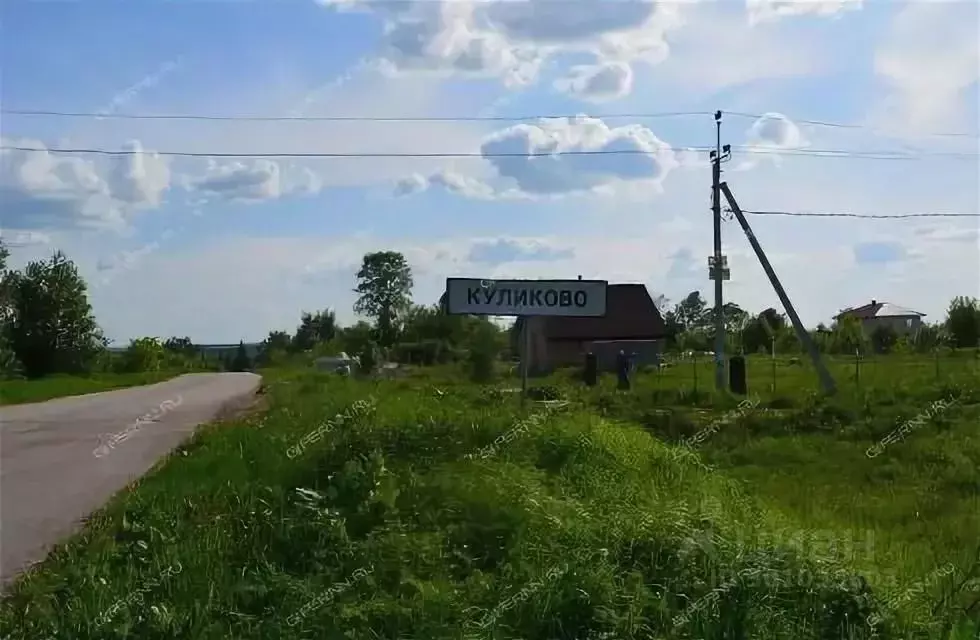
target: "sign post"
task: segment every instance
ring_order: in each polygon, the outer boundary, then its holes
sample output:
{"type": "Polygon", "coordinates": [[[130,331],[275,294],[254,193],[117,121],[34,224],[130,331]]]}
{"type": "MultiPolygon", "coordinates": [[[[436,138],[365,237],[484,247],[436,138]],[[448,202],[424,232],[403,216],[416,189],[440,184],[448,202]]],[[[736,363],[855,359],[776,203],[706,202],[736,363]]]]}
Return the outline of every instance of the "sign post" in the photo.
{"type": "Polygon", "coordinates": [[[601,317],[606,315],[606,303],[607,281],[590,280],[492,280],[469,278],[447,278],[445,301],[446,312],[450,314],[494,316],[514,316],[522,318],[522,349],[521,360],[522,382],[521,402],[523,407],[527,394],[527,381],[531,363],[531,317],[538,316],[580,317],[601,317]]]}

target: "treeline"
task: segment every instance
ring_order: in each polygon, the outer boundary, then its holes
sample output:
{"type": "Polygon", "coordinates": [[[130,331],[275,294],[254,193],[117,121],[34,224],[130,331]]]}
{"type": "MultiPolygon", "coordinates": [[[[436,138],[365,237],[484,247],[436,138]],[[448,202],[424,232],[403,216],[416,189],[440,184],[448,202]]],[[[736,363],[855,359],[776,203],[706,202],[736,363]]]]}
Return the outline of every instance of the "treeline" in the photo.
{"type": "MultiPolygon", "coordinates": [[[[0,376],[36,378],[54,374],[86,375],[104,372],[137,372],[161,370],[220,370],[241,371],[293,362],[309,364],[317,357],[346,353],[357,358],[361,371],[370,372],[379,362],[390,361],[413,365],[464,364],[474,380],[491,380],[498,361],[516,357],[514,327],[507,331],[483,317],[448,315],[437,305],[419,305],[412,303],[413,273],[402,253],[388,251],[365,254],[356,278],[354,311],[364,319],[348,327],[339,327],[334,310],[302,312],[295,332],[270,331],[253,360],[241,342],[234,354],[210,355],[186,337],[134,339],[123,352],[112,352],[91,311],[86,284],[73,263],[60,251],[47,260],[32,261],[21,271],[7,269],[8,252],[0,240],[0,376]]],[[[958,297],[950,302],[947,317],[939,324],[926,324],[914,334],[900,336],[886,326],[866,335],[859,320],[845,320],[828,327],[821,325],[810,333],[821,350],[829,353],[922,352],[943,348],[977,347],[980,340],[980,306],[975,298],[958,297]]],[[[786,316],[770,308],[754,316],[730,302],[724,308],[728,353],[800,352],[803,348],[786,316]]],[[[662,297],[658,302],[667,327],[667,351],[713,351],[715,314],[696,290],[672,307],[662,297]]]]}
{"type": "MultiPolygon", "coordinates": [[[[914,332],[900,334],[892,326],[880,325],[867,332],[858,318],[846,317],[828,327],[822,323],[808,332],[820,351],[831,354],[908,353],[927,353],[943,348],[975,348],[980,346],[980,304],[976,298],[959,296],[950,301],[945,319],[935,324],[924,323],[914,332]]],[[[804,348],[788,318],[771,307],[753,316],[733,303],[726,303],[723,308],[726,337],[726,353],[790,353],[803,352],[804,348]]],[[[663,312],[668,335],[667,351],[713,351],[715,335],[715,312],[695,290],[671,308],[668,300],[661,298],[658,305],[663,312]]]]}
{"type": "Polygon", "coordinates": [[[339,327],[333,311],[303,312],[300,323],[295,332],[272,331],[262,343],[257,360],[260,367],[285,363],[299,354],[311,354],[315,357],[346,353],[357,358],[362,372],[369,373],[382,361],[425,366],[453,363],[465,363],[473,379],[486,381],[494,377],[495,362],[508,355],[509,334],[487,318],[445,314],[438,305],[417,305],[412,302],[413,277],[411,269],[401,252],[381,251],[365,255],[357,275],[355,312],[365,318],[349,327],[339,327]]]}
{"type": "Polygon", "coordinates": [[[133,340],[123,351],[112,351],[93,314],[86,284],[72,261],[59,251],[47,260],[32,261],[21,271],[7,269],[8,252],[0,240],[0,376],[34,378],[58,374],[85,375],[109,372],[122,373],[168,370],[181,371],[204,370],[247,371],[256,367],[297,362],[309,364],[313,358],[345,352],[358,358],[362,370],[368,372],[384,360],[423,365],[466,362],[475,378],[492,378],[495,363],[508,348],[508,334],[486,318],[444,315],[437,305],[423,306],[412,304],[413,275],[403,255],[396,252],[378,252],[365,255],[357,277],[355,312],[366,318],[347,328],[338,325],[334,311],[302,312],[296,331],[270,331],[253,360],[242,342],[233,354],[212,355],[187,337],[144,337],[133,340]]]}

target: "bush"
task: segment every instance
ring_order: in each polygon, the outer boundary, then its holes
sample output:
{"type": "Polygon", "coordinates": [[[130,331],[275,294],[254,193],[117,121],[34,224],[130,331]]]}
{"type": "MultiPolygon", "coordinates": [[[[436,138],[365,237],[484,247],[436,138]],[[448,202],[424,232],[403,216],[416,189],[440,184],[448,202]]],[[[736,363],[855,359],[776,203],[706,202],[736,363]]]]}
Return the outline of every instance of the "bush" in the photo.
{"type": "Polygon", "coordinates": [[[364,347],[360,354],[359,361],[361,373],[368,374],[374,372],[377,366],[377,347],[374,342],[368,342],[364,347]]]}
{"type": "Polygon", "coordinates": [[[157,338],[145,337],[132,340],[130,344],[118,362],[118,366],[121,372],[132,373],[160,370],[165,356],[165,351],[163,346],[157,338]]]}
{"type": "Polygon", "coordinates": [[[474,338],[468,357],[470,376],[474,382],[485,383],[492,381],[495,376],[495,364],[500,352],[500,348],[495,329],[490,325],[485,325],[480,327],[474,338]]]}

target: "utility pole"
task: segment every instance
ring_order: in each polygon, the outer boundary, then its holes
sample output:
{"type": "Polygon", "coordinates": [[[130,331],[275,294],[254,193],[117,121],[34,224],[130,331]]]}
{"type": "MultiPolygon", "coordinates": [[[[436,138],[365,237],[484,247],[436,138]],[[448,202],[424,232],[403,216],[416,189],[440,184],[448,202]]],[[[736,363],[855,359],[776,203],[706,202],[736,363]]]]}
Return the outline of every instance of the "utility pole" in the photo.
{"type": "Polygon", "coordinates": [[[733,213],[741,226],[755,253],[789,317],[797,334],[798,338],[808,351],[825,393],[830,396],[836,393],[836,384],[821,357],[819,350],[810,335],[805,328],[758,240],[733,195],[727,183],[722,183],[720,187],[733,213]]]}
{"type": "MultiPolygon", "coordinates": [[[[722,117],[721,110],[715,112],[716,134],[716,150],[711,153],[712,167],[712,201],[713,223],[713,254],[709,259],[709,276],[714,282],[715,366],[715,383],[718,390],[726,390],[724,353],[725,345],[725,326],[723,312],[723,280],[731,278],[727,263],[727,259],[722,253],[721,228],[721,163],[724,158],[720,133],[722,117]]],[[[724,151],[728,154],[730,146],[726,145],[724,151]]]]}

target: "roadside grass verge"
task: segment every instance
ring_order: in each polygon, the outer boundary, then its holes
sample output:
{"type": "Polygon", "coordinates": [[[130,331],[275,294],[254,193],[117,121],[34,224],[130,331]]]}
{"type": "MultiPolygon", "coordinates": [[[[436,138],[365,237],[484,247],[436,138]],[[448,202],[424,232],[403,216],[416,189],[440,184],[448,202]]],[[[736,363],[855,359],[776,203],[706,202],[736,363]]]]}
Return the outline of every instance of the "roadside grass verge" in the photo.
{"type": "Polygon", "coordinates": [[[18,379],[0,381],[0,406],[40,402],[61,397],[81,395],[129,387],[147,385],[163,381],[185,373],[177,371],[156,371],[127,374],[98,374],[90,376],[78,376],[56,375],[35,380],[18,379]]]}
{"type": "MultiPolygon", "coordinates": [[[[538,406],[521,415],[513,402],[493,402],[482,389],[460,383],[435,390],[417,380],[362,382],[309,373],[265,371],[270,407],[265,414],[202,430],[159,467],[112,500],[77,537],[57,549],[43,564],[15,583],[0,607],[0,634],[10,638],[526,638],[586,640],[636,638],[858,639],[872,636],[867,619],[883,610],[880,595],[853,570],[854,558],[805,545],[793,549],[772,527],[793,524],[792,518],[749,497],[738,484],[709,469],[694,454],[651,437],[642,426],[569,405],[528,421],[538,406]],[[286,453],[320,428],[323,437],[296,454],[286,453]],[[339,420],[356,401],[372,401],[374,407],[339,420]]],[[[899,628],[931,631],[939,619],[912,608],[899,620],[886,618],[876,627],[879,639],[906,637],[899,628]]]]}

